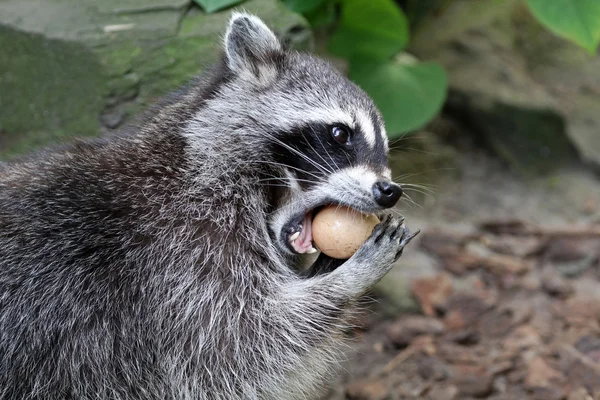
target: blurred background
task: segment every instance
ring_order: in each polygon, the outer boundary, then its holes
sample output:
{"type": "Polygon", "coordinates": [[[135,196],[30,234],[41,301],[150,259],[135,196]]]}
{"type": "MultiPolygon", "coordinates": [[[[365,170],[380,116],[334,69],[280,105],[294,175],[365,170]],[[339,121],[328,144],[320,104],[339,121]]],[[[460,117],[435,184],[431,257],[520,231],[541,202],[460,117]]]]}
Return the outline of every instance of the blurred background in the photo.
{"type": "Polygon", "coordinates": [[[263,18],[291,49],[315,52],[328,59],[372,96],[385,118],[392,146],[390,158],[396,181],[404,185],[406,196],[398,207],[412,228],[423,231],[369,298],[367,312],[360,316],[353,332],[359,351],[349,351],[344,371],[334,379],[324,399],[384,400],[407,399],[491,399],[600,400],[600,60],[597,49],[600,38],[600,0],[0,0],[0,160],[7,160],[44,145],[121,129],[147,106],[199,73],[217,58],[226,22],[234,8],[242,8],[263,18]]]}

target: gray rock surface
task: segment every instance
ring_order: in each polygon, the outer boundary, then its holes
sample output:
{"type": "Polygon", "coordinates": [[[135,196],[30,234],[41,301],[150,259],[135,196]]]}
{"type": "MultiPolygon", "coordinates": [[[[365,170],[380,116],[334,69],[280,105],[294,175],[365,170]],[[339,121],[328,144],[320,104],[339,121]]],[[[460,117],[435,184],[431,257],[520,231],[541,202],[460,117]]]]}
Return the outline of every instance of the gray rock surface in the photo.
{"type": "Polygon", "coordinates": [[[422,59],[438,61],[447,69],[451,91],[447,110],[457,116],[470,128],[480,135],[487,144],[516,170],[534,174],[545,173],[558,166],[571,163],[579,157],[590,164],[600,168],[600,57],[589,56],[583,49],[555,36],[535,21],[522,1],[512,0],[501,1],[485,0],[476,1],[458,0],[451,3],[440,12],[422,21],[412,43],[411,51],[422,59]]]}
{"type": "MultiPolygon", "coordinates": [[[[4,0],[0,4],[0,120],[0,158],[17,154],[32,148],[74,136],[96,135],[102,130],[115,129],[130,121],[139,110],[185,83],[216,59],[226,24],[233,9],[208,15],[188,0],[4,0]]],[[[306,20],[287,10],[280,0],[248,0],[242,5],[245,10],[258,14],[293,48],[311,48],[313,39],[306,20]]]]}

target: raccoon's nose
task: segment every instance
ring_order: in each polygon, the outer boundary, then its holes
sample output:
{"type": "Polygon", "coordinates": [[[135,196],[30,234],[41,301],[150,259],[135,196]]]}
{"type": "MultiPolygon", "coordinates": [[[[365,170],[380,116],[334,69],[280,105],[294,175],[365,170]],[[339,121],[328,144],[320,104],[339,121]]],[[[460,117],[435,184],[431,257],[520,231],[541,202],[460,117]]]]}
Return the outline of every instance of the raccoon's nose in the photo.
{"type": "Polygon", "coordinates": [[[389,181],[381,180],[383,181],[378,181],[374,184],[372,189],[376,203],[381,206],[385,208],[390,208],[394,206],[398,201],[403,193],[402,188],[398,185],[389,181]]]}

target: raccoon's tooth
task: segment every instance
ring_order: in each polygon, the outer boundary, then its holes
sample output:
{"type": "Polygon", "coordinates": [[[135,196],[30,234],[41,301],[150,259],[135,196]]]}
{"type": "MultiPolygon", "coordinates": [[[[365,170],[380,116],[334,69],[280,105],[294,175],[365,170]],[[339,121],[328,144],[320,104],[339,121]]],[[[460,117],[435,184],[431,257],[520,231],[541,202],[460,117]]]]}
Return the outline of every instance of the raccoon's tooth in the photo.
{"type": "Polygon", "coordinates": [[[317,252],[317,249],[315,247],[311,246],[312,247],[305,252],[308,254],[313,254],[317,252]]]}
{"type": "Polygon", "coordinates": [[[290,236],[289,239],[290,241],[294,241],[295,240],[299,237],[300,233],[301,232],[296,232],[290,236]]]}

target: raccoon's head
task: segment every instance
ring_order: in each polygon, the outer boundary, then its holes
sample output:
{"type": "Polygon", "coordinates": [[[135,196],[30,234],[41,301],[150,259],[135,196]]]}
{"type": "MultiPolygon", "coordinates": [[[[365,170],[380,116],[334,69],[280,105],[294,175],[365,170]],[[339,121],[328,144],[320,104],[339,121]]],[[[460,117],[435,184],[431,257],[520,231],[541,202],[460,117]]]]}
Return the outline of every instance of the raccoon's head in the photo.
{"type": "Polygon", "coordinates": [[[227,121],[225,128],[230,138],[235,135],[250,144],[246,150],[248,154],[260,154],[262,165],[270,171],[263,184],[278,188],[268,224],[276,244],[281,250],[290,254],[311,253],[316,251],[312,245],[311,224],[315,209],[330,204],[342,204],[366,213],[381,214],[384,210],[395,206],[402,194],[402,188],[391,180],[391,172],[387,164],[388,142],[382,118],[372,101],[363,91],[324,61],[307,54],[285,51],[274,33],[258,18],[247,14],[237,13],[231,18],[225,38],[225,61],[228,77],[195,121],[196,132],[211,120],[227,121]]]}

